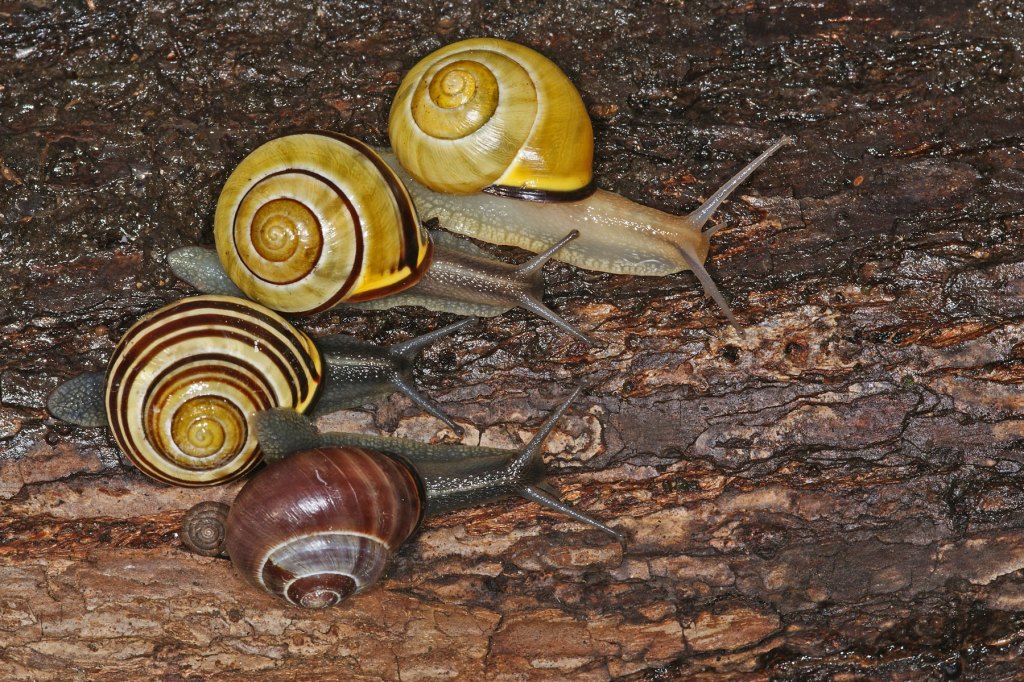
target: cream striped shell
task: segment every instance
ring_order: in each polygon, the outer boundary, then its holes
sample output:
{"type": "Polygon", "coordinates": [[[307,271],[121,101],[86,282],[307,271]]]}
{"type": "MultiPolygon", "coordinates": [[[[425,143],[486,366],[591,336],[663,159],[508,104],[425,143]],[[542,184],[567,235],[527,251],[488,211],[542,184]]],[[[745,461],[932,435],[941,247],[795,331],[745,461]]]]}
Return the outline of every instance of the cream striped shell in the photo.
{"type": "Polygon", "coordinates": [[[302,314],[325,310],[343,302],[366,301],[414,286],[430,263],[431,245],[403,183],[375,152],[355,139],[323,132],[309,132],[280,137],[265,143],[248,155],[230,175],[219,197],[214,230],[219,260],[230,278],[249,297],[277,311],[302,314]]]}
{"type": "Polygon", "coordinates": [[[314,400],[323,375],[320,355],[312,340],[271,310],[245,300],[216,296],[200,296],[174,302],[133,325],[120,341],[108,366],[105,400],[108,421],[118,446],[141,471],[157,480],[185,486],[215,485],[240,477],[258,464],[262,456],[248,422],[255,412],[275,407],[290,407],[303,412],[314,400]]]}

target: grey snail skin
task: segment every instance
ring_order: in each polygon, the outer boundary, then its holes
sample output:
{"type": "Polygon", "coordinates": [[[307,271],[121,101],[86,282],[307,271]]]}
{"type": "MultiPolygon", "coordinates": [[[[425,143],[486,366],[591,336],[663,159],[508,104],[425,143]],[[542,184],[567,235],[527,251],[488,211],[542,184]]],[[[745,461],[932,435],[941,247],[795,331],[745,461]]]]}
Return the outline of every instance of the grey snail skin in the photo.
{"type": "Polygon", "coordinates": [[[200,247],[181,247],[167,256],[173,273],[202,292],[246,297],[285,314],[305,315],[349,303],[377,309],[413,304],[436,311],[475,316],[496,316],[516,306],[531,311],[590,346],[598,343],[572,326],[543,303],[543,264],[578,235],[570,226],[541,250],[545,252],[521,265],[504,264],[463,239],[423,229],[411,198],[393,170],[370,148],[354,138],[327,132],[312,131],[277,137],[254,150],[233,170],[220,194],[214,222],[216,252],[200,247]]]}
{"type": "Polygon", "coordinates": [[[104,372],[85,373],[58,386],[47,399],[48,410],[55,418],[86,427],[109,426],[119,447],[136,467],[155,480],[182,486],[217,485],[243,476],[262,462],[263,454],[249,422],[254,414],[276,407],[285,407],[316,416],[347,407],[359,406],[377,397],[399,391],[458,433],[464,430],[413,386],[413,361],[426,345],[475,323],[473,317],[390,347],[381,347],[339,334],[314,341],[271,310],[247,300],[220,296],[201,296],[183,299],[157,310],[131,327],[120,340],[104,372]]]}
{"type": "Polygon", "coordinates": [[[405,184],[421,217],[436,218],[445,229],[484,241],[539,252],[563,235],[568,225],[580,234],[553,257],[585,269],[621,274],[660,276],[691,270],[731,323],[739,329],[736,318],[703,266],[715,229],[702,230],[715,211],[746,178],[793,138],[781,138],[737,173],[696,210],[680,217],[634,203],[616,194],[595,188],[592,177],[593,135],[589,117],[577,89],[554,63],[528,47],[500,39],[482,38],[457,42],[433,52],[414,66],[400,84],[390,112],[389,131],[391,150],[379,150],[405,184]]]}
{"type": "MultiPolygon", "coordinates": [[[[403,439],[336,432],[319,434],[310,419],[292,410],[279,408],[258,414],[253,423],[270,464],[247,482],[227,511],[224,532],[206,531],[207,535],[224,538],[223,548],[241,575],[252,584],[298,607],[317,608],[332,606],[374,584],[382,576],[396,551],[418,528],[423,518],[516,496],[532,500],[623,541],[622,533],[560,501],[546,486],[539,448],[582,388],[577,388],[547,419],[522,451],[459,445],[427,444],[403,439]]],[[[187,537],[190,529],[183,527],[187,547],[201,541],[187,537]]]]}
{"type": "Polygon", "coordinates": [[[463,435],[464,429],[452,420],[436,403],[419,393],[414,384],[413,371],[415,359],[427,346],[444,337],[462,330],[476,323],[478,318],[469,318],[403,342],[384,347],[341,334],[320,338],[314,341],[323,358],[325,370],[324,389],[310,414],[314,417],[347,408],[356,407],[398,391],[402,393],[421,409],[442,421],[458,435],[463,435]]]}

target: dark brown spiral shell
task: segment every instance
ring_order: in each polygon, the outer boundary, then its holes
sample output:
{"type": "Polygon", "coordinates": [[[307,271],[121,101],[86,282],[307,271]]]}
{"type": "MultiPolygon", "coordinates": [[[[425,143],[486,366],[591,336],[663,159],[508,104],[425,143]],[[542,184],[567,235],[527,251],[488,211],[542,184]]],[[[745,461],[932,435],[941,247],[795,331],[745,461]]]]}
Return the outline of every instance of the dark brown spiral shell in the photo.
{"type": "Polygon", "coordinates": [[[426,505],[421,481],[404,462],[385,454],[368,449],[328,447],[299,452],[271,464],[245,484],[233,504],[228,518],[227,549],[234,565],[248,581],[294,605],[309,608],[329,607],[373,584],[382,575],[395,551],[418,527],[426,505]]]}
{"type": "Polygon", "coordinates": [[[230,507],[225,503],[206,501],[194,505],[185,515],[182,525],[182,541],[191,552],[204,556],[220,556],[226,553],[226,525],[227,517],[230,507]]]}
{"type": "Polygon", "coordinates": [[[262,454],[248,424],[254,413],[274,407],[289,407],[302,412],[314,402],[322,377],[321,357],[312,340],[277,314],[253,302],[229,297],[203,296],[180,300],[163,308],[132,326],[117,345],[108,367],[105,400],[108,420],[116,442],[135,466],[154,479],[178,485],[195,486],[219,484],[246,474],[262,460],[262,454]]]}

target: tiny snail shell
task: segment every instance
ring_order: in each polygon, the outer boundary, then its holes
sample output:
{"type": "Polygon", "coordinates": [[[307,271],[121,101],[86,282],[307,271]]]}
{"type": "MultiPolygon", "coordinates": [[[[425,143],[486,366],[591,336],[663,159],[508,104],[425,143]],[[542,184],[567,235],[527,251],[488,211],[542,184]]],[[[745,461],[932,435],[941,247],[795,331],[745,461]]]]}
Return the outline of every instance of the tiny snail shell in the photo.
{"type": "Polygon", "coordinates": [[[323,375],[322,356],[311,339],[275,313],[247,300],[207,296],[179,300],[141,319],[126,332],[115,349],[105,373],[88,373],[59,386],[48,399],[49,412],[60,419],[87,426],[108,424],[119,447],[139,470],[158,481],[185,486],[213,485],[233,480],[252,470],[263,457],[248,422],[253,414],[274,407],[289,407],[304,412],[316,399],[323,375]]]}
{"type": "Polygon", "coordinates": [[[288,409],[273,409],[255,416],[254,427],[271,463],[247,482],[230,508],[226,522],[227,553],[240,573],[252,584],[296,606],[319,608],[333,605],[373,584],[384,574],[395,552],[415,531],[424,517],[519,495],[624,541],[623,534],[559,500],[545,483],[540,447],[582,388],[577,388],[548,418],[522,451],[472,446],[422,443],[405,439],[336,432],[320,434],[308,418],[288,409]]]}
{"type": "Polygon", "coordinates": [[[402,305],[417,305],[438,311],[477,316],[495,316],[517,306],[538,314],[589,345],[598,345],[543,304],[543,264],[579,234],[569,227],[542,249],[544,253],[518,266],[498,261],[464,239],[423,230],[408,192],[389,165],[373,150],[351,137],[325,132],[311,131],[279,137],[262,145],[248,155],[231,174],[219,198],[215,219],[216,259],[202,247],[185,247],[172,252],[168,259],[174,274],[204,292],[248,297],[276,310],[294,314],[315,313],[343,303],[378,309],[402,305]]]}
{"type": "Polygon", "coordinates": [[[219,556],[226,553],[226,535],[225,530],[228,513],[230,506],[224,503],[207,501],[193,506],[187,513],[182,524],[182,541],[191,552],[204,556],[219,556]]]}
{"type": "Polygon", "coordinates": [[[781,138],[730,179],[701,206],[687,216],[676,216],[630,202],[617,194],[593,189],[591,178],[593,147],[591,124],[577,90],[553,62],[529,48],[504,40],[481,38],[457,42],[435,51],[412,68],[400,85],[388,120],[392,151],[381,154],[403,179],[421,217],[438,219],[445,229],[488,242],[541,251],[563,234],[567,226],[580,230],[580,237],[558,252],[555,258],[586,269],[622,274],[661,276],[691,269],[733,325],[740,326],[704,267],[714,229],[701,231],[716,209],[760,165],[792,139],[781,138]],[[536,106],[489,107],[495,87],[500,93],[496,101],[514,103],[536,97],[536,106]],[[521,126],[506,123],[516,112],[526,118],[521,126]],[[466,179],[475,169],[481,171],[479,184],[466,179]],[[482,157],[493,149],[502,151],[492,161],[482,157]],[[518,71],[506,63],[519,63],[518,71]]]}

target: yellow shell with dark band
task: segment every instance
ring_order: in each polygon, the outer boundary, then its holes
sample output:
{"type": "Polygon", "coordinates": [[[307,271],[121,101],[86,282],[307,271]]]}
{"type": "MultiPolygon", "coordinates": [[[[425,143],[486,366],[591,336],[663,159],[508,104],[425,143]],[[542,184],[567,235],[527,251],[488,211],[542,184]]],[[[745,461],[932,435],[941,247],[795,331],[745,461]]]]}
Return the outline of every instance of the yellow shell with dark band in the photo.
{"type": "Polygon", "coordinates": [[[376,153],[357,140],[339,135],[311,132],[279,137],[259,147],[242,161],[227,180],[219,198],[215,219],[215,238],[220,261],[228,275],[247,296],[277,311],[300,314],[318,312],[342,303],[368,300],[406,289],[416,283],[429,264],[430,244],[404,186],[376,153]]]}
{"type": "Polygon", "coordinates": [[[593,133],[588,113],[575,86],[554,63],[530,48],[499,39],[472,39],[452,44],[433,52],[412,68],[400,85],[390,113],[389,130],[391,145],[402,166],[420,183],[438,192],[465,194],[486,190],[501,194],[522,194],[529,198],[587,195],[592,185],[593,133]]]}
{"type": "Polygon", "coordinates": [[[322,380],[322,361],[318,350],[310,338],[272,311],[250,301],[220,296],[202,296],[184,299],[159,310],[132,326],[117,345],[108,367],[105,399],[109,424],[119,447],[139,469],[154,479],[178,485],[197,486],[224,483],[247,473],[261,461],[262,455],[248,421],[256,412],[276,407],[289,407],[302,412],[312,405],[322,380]]]}

